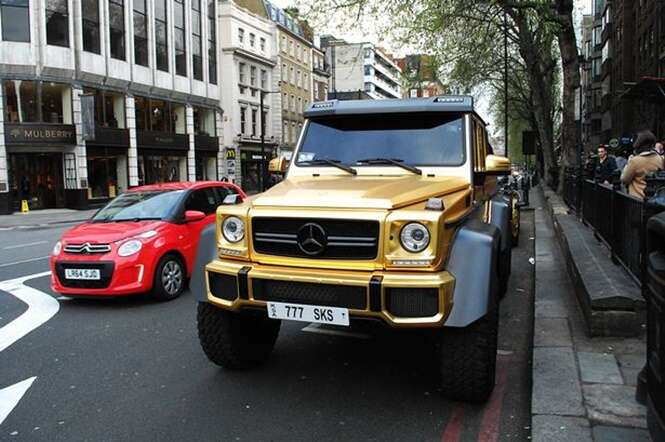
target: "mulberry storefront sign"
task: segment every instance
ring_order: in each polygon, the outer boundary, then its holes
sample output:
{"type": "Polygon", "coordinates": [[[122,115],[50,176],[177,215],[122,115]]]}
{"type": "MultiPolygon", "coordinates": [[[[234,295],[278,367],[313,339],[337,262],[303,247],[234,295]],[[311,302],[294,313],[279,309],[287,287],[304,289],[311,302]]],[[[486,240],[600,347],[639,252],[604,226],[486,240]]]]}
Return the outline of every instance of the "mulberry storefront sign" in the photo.
{"type": "Polygon", "coordinates": [[[76,131],[74,125],[67,125],[32,123],[24,123],[22,124],[5,124],[5,143],[8,145],[32,145],[36,144],[43,145],[61,145],[65,144],[76,145],[76,131]]]}

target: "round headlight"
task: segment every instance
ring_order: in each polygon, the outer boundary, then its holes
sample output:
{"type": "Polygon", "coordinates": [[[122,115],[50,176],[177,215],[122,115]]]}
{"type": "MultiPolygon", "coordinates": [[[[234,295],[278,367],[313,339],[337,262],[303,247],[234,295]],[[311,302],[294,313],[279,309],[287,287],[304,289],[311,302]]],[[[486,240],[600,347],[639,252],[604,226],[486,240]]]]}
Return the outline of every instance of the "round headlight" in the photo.
{"type": "Polygon", "coordinates": [[[62,249],[62,243],[63,242],[59,241],[55,243],[55,244],[52,251],[52,255],[55,256],[59,255],[62,249]]]}
{"type": "Polygon", "coordinates": [[[423,251],[429,244],[430,240],[430,234],[427,228],[423,225],[419,223],[409,223],[402,228],[400,235],[400,241],[404,249],[410,252],[415,253],[423,251]]]}
{"type": "Polygon", "coordinates": [[[245,231],[245,227],[243,222],[239,217],[231,216],[224,219],[222,226],[222,231],[224,238],[228,241],[232,243],[236,243],[240,241],[244,238],[245,231]]]}
{"type": "Polygon", "coordinates": [[[118,256],[125,257],[130,256],[137,253],[141,250],[142,246],[142,242],[136,239],[132,239],[122,244],[118,250],[118,256]]]}

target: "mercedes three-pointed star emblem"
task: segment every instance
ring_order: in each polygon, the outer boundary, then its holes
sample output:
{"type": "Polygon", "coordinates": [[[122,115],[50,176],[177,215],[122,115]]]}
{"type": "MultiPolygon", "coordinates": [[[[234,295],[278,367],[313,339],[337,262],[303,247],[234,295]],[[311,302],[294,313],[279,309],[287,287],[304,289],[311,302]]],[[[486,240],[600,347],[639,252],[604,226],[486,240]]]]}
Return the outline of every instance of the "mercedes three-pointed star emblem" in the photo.
{"type": "Polygon", "coordinates": [[[321,254],[325,251],[327,244],[327,235],[324,229],[319,225],[315,223],[307,223],[300,228],[297,238],[299,247],[302,252],[310,256],[316,256],[321,254]]]}

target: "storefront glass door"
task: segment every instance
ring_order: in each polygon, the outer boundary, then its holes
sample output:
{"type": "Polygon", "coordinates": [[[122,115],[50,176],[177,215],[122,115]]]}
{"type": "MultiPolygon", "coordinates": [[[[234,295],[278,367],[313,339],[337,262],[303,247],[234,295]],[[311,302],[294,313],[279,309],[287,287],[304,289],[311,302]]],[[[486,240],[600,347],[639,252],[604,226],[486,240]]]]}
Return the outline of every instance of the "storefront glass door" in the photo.
{"type": "Polygon", "coordinates": [[[20,210],[22,200],[27,200],[31,210],[60,207],[64,207],[64,188],[62,174],[62,153],[37,153],[15,154],[9,153],[9,174],[14,210],[20,210]]]}

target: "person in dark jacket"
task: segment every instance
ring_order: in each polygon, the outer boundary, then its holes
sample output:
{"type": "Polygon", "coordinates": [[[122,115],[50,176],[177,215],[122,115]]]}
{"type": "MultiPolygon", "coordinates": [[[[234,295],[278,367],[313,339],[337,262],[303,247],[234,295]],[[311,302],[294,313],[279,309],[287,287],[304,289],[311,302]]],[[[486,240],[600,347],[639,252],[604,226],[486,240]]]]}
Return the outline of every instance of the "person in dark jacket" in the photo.
{"type": "Polygon", "coordinates": [[[597,150],[598,156],[598,161],[596,166],[595,177],[596,181],[603,183],[607,183],[611,184],[613,175],[617,169],[616,160],[612,157],[609,156],[607,149],[604,145],[600,145],[597,150]]]}

